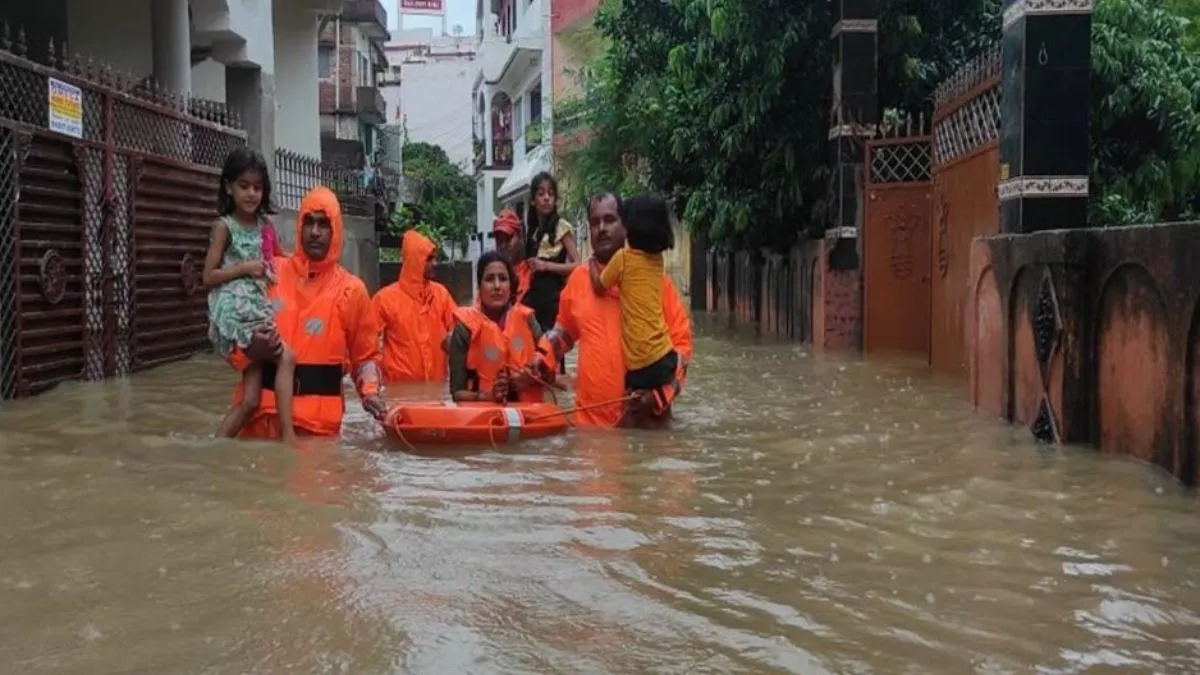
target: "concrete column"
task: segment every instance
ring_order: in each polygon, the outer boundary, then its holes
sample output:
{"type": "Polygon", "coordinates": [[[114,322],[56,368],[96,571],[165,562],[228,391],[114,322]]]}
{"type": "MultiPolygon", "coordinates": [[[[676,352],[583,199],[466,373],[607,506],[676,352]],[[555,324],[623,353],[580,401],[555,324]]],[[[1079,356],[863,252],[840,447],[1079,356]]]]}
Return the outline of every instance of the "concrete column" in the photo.
{"type": "Polygon", "coordinates": [[[493,144],[492,95],[490,88],[485,85],[483,89],[485,102],[484,115],[485,167],[491,167],[493,164],[493,144]]]}
{"type": "Polygon", "coordinates": [[[153,75],[162,86],[171,91],[185,95],[191,95],[191,45],[188,9],[188,0],[155,0],[150,3],[151,14],[153,75]]]}
{"type": "Polygon", "coordinates": [[[829,134],[832,145],[832,158],[834,165],[834,221],[826,237],[837,242],[831,261],[838,269],[858,268],[857,239],[862,222],[862,165],[863,161],[862,138],[871,136],[878,121],[877,17],[879,0],[837,0],[834,26],[831,33],[834,50],[834,68],[833,81],[834,113],[829,134]]]}
{"type": "Polygon", "coordinates": [[[273,78],[258,68],[226,66],[226,102],[229,107],[237,111],[247,133],[249,146],[263,154],[269,167],[274,168],[275,138],[275,110],[273,78]]]}
{"type": "Polygon", "coordinates": [[[1092,2],[1070,2],[1069,13],[1060,8],[1014,0],[1005,0],[1003,13],[1002,72],[999,197],[1001,204],[1001,232],[1017,234],[1046,230],[1085,227],[1089,188],[1090,142],[1090,97],[1092,2]]]}

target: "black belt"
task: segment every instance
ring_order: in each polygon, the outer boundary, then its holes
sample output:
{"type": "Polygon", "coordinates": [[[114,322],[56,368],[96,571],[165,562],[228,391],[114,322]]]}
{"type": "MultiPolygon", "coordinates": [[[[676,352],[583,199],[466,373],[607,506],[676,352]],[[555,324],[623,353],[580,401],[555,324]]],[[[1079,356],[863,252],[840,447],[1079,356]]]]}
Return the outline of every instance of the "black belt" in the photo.
{"type": "MultiPolygon", "coordinates": [[[[297,364],[295,371],[295,377],[294,396],[341,396],[343,391],[343,380],[344,372],[341,364],[297,364]]],[[[277,371],[276,363],[263,363],[263,389],[274,391],[277,371]]]]}

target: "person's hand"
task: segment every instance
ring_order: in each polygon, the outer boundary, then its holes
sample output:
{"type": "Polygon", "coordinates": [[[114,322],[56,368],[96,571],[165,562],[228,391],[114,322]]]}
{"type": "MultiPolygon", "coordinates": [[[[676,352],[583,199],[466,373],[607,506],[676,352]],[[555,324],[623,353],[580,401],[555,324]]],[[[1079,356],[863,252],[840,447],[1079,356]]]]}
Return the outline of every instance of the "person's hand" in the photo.
{"type": "Polygon", "coordinates": [[[377,420],[382,422],[386,416],[388,409],[386,404],[382,398],[376,394],[365,396],[361,399],[361,403],[364,410],[377,420]]]}
{"type": "Polygon", "coordinates": [[[242,276],[254,278],[262,278],[266,276],[268,272],[268,268],[265,262],[261,260],[251,260],[240,263],[238,268],[242,276]]]}
{"type": "Polygon", "coordinates": [[[631,398],[627,404],[628,408],[628,414],[633,417],[652,416],[656,414],[654,397],[652,392],[647,390],[631,391],[631,398]]]}
{"type": "Polygon", "coordinates": [[[492,388],[491,395],[492,400],[497,403],[503,403],[507,401],[511,383],[508,371],[500,371],[492,388]]]}
{"type": "Polygon", "coordinates": [[[542,272],[547,271],[549,262],[536,257],[528,260],[529,268],[532,272],[542,272]]]}
{"type": "Polygon", "coordinates": [[[247,357],[254,361],[265,362],[277,360],[282,353],[283,345],[278,333],[269,326],[263,325],[257,327],[253,330],[251,340],[245,351],[247,357]]]}
{"type": "Polygon", "coordinates": [[[540,384],[539,379],[529,368],[524,368],[516,373],[511,380],[511,386],[519,390],[525,389],[540,384]]]}

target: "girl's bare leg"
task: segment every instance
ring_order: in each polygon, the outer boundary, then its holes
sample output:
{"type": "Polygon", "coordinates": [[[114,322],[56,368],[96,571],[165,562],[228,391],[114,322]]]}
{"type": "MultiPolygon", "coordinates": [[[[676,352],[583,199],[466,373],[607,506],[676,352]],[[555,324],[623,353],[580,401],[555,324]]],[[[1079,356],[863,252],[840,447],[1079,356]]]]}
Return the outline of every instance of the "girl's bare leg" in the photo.
{"type": "Polygon", "coordinates": [[[281,441],[288,443],[293,443],[296,439],[294,427],[293,411],[294,386],[296,362],[295,354],[287,345],[283,343],[277,365],[274,391],[276,399],[276,406],[281,435],[281,441]]]}
{"type": "Polygon", "coordinates": [[[220,437],[232,438],[236,437],[260,405],[262,392],[262,365],[258,363],[253,363],[242,372],[243,395],[241,402],[231,407],[222,421],[216,435],[220,437]]]}

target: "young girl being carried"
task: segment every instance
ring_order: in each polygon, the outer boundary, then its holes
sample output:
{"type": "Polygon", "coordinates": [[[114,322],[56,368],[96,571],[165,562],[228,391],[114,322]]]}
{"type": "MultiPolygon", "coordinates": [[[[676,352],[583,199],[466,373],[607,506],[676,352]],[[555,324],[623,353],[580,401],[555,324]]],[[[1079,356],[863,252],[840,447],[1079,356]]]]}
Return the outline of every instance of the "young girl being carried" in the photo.
{"type": "MultiPolygon", "coordinates": [[[[219,354],[228,360],[236,350],[248,347],[256,326],[265,325],[274,326],[274,311],[268,296],[268,283],[274,283],[273,257],[280,253],[273,224],[268,218],[271,196],[271,187],[266,162],[260,154],[247,148],[237,148],[226,158],[218,190],[218,218],[213,225],[203,273],[203,282],[209,289],[209,336],[219,354]]],[[[242,400],[228,411],[218,428],[217,436],[235,438],[260,405],[264,383],[264,362],[252,362],[242,373],[242,400]]],[[[292,414],[295,366],[295,355],[287,345],[281,342],[275,357],[276,371],[274,390],[282,441],[291,443],[295,438],[292,414]]]]}

